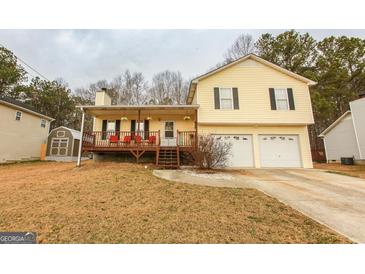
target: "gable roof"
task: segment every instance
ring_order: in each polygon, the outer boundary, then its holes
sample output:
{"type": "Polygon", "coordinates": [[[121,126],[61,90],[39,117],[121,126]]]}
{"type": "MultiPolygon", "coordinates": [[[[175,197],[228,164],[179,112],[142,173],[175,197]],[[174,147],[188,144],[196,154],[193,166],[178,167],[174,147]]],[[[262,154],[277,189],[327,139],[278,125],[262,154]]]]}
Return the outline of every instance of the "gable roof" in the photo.
{"type": "Polygon", "coordinates": [[[32,107],[24,103],[6,96],[0,96],[0,103],[23,111],[45,119],[51,121],[55,120],[54,119],[50,117],[38,112],[32,107]]]}
{"type": "Polygon", "coordinates": [[[70,128],[64,126],[60,126],[60,127],[55,128],[51,130],[49,134],[50,134],[54,131],[62,128],[67,130],[70,131],[70,132],[72,135],[74,139],[76,139],[80,140],[81,138],[81,132],[70,128]]]}
{"type": "Polygon", "coordinates": [[[343,114],[328,127],[318,136],[321,137],[323,138],[328,132],[329,132],[339,124],[347,115],[351,115],[351,111],[349,110],[347,111],[343,114]]]}
{"type": "Polygon", "coordinates": [[[281,67],[258,56],[254,54],[248,54],[236,60],[224,65],[210,71],[195,78],[191,80],[188,93],[187,102],[187,103],[191,103],[192,100],[195,92],[196,91],[196,87],[199,81],[210,76],[239,63],[247,60],[250,59],[254,60],[262,64],[270,67],[287,75],[305,83],[309,86],[317,84],[317,83],[307,78],[281,67]]]}

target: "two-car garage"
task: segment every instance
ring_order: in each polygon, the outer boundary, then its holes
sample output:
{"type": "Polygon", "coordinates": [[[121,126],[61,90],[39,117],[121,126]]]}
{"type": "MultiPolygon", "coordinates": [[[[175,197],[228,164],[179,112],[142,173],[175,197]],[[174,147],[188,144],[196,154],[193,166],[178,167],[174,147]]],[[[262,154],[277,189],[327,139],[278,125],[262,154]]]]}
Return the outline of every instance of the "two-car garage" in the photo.
{"type": "Polygon", "coordinates": [[[294,135],[262,134],[254,135],[250,134],[215,134],[214,136],[223,142],[230,143],[231,145],[231,153],[227,164],[230,167],[255,167],[255,162],[254,157],[258,154],[261,167],[302,167],[301,154],[300,155],[299,135],[294,135]],[[255,154],[254,147],[254,138],[257,138],[257,147],[260,152],[255,154]]]}

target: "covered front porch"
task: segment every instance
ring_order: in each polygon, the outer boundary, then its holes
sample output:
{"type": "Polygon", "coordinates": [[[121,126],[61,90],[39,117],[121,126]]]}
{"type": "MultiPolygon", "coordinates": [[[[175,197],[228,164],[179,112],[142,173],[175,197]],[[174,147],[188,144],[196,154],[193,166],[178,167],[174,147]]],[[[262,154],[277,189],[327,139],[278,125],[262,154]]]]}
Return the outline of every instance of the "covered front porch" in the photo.
{"type": "Polygon", "coordinates": [[[129,152],[135,157],[137,162],[142,155],[148,151],[156,152],[156,164],[159,164],[160,154],[166,154],[165,151],[172,151],[171,155],[176,155],[176,159],[170,160],[178,165],[180,164],[180,151],[191,152],[195,149],[197,142],[197,105],[153,105],[131,106],[117,106],[87,106],[81,107],[84,113],[90,114],[94,119],[92,131],[82,131],[82,151],[87,152],[101,153],[112,152],[129,152]]]}

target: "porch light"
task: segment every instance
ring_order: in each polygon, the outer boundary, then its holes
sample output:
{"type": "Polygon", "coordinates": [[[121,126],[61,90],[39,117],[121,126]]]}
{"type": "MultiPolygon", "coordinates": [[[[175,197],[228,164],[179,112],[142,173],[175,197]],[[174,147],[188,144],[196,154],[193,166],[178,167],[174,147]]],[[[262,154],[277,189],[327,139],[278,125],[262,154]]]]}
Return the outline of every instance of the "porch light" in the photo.
{"type": "Polygon", "coordinates": [[[129,119],[125,116],[122,116],[121,119],[123,121],[127,121],[129,119]]]}
{"type": "Polygon", "coordinates": [[[187,121],[187,120],[191,120],[191,117],[189,116],[184,116],[184,120],[187,121]]]}
{"type": "Polygon", "coordinates": [[[152,117],[150,116],[148,116],[147,115],[146,120],[152,120],[152,117]]]}

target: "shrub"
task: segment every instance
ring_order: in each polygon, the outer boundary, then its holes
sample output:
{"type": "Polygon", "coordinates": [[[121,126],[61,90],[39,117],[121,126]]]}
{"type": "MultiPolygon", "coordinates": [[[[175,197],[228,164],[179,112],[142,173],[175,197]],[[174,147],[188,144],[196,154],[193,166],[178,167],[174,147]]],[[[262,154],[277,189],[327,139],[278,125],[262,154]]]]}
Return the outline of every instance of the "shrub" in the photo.
{"type": "Polygon", "coordinates": [[[210,135],[199,135],[199,140],[197,148],[193,155],[197,166],[202,169],[210,169],[214,168],[225,167],[227,163],[229,156],[231,152],[231,144],[225,143],[221,140],[219,140],[210,135]]]}

